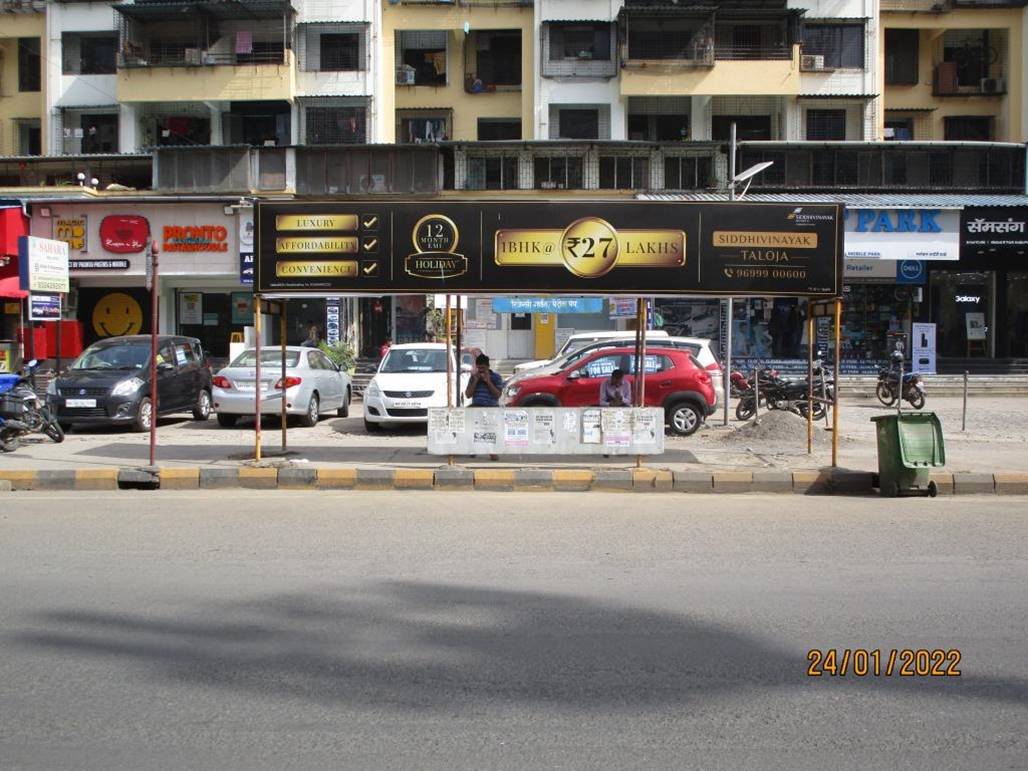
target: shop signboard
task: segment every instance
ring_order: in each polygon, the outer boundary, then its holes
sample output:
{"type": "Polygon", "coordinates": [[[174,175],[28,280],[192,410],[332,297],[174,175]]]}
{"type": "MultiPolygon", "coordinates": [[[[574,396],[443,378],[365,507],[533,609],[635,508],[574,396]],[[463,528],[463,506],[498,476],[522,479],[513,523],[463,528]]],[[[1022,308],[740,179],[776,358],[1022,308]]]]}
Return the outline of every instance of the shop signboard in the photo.
{"type": "Polygon", "coordinates": [[[33,321],[56,321],[60,319],[61,313],[61,295],[58,293],[50,293],[46,294],[38,293],[32,293],[29,297],[29,318],[33,321]]]}
{"type": "Polygon", "coordinates": [[[220,225],[200,224],[202,225],[165,225],[162,229],[162,249],[163,253],[174,252],[228,252],[229,240],[229,232],[227,227],[220,225]]]}
{"type": "Polygon", "coordinates": [[[495,313],[597,313],[602,312],[604,302],[603,298],[583,297],[536,297],[514,296],[500,296],[492,299],[492,308],[495,313]]]}
{"type": "Polygon", "coordinates": [[[912,362],[911,367],[913,372],[919,374],[936,374],[936,323],[929,323],[913,322],[912,327],[912,362]]]}
{"type": "Polygon", "coordinates": [[[54,219],[53,224],[54,235],[55,239],[67,243],[71,251],[80,252],[88,252],[88,223],[86,215],[70,217],[59,217],[54,219]]]}
{"type": "Polygon", "coordinates": [[[70,270],[127,270],[130,262],[126,259],[87,259],[85,260],[69,260],[69,266],[70,270]]]}
{"type": "Polygon", "coordinates": [[[150,235],[149,222],[145,217],[134,215],[110,215],[103,218],[100,224],[99,234],[101,245],[105,251],[117,254],[130,254],[142,252],[145,248],[150,235]]]}
{"type": "Polygon", "coordinates": [[[958,260],[960,255],[960,211],[956,209],[847,209],[844,216],[844,234],[845,256],[850,259],[896,260],[958,260]]]}
{"type": "Polygon", "coordinates": [[[249,292],[233,292],[231,295],[231,322],[233,326],[245,326],[253,324],[253,295],[249,292]]]}
{"type": "Polygon", "coordinates": [[[20,286],[23,291],[51,293],[67,293],[69,289],[69,275],[68,244],[62,241],[31,236],[20,236],[19,241],[19,260],[20,286]]]}
{"type": "Polygon", "coordinates": [[[966,255],[976,254],[980,255],[1015,256],[1028,254],[1028,207],[968,207],[963,210],[961,218],[961,250],[966,255]]]}
{"type": "Polygon", "coordinates": [[[325,337],[328,345],[332,346],[338,343],[340,339],[340,306],[338,302],[334,301],[330,301],[326,303],[326,333],[325,337]]]}
{"type": "Polygon", "coordinates": [[[611,318],[634,317],[637,315],[637,299],[633,297],[623,297],[617,296],[610,298],[609,304],[609,314],[611,318]]]}
{"type": "Polygon", "coordinates": [[[833,203],[802,206],[747,202],[729,203],[628,201],[401,202],[257,202],[257,290],[262,293],[416,294],[445,291],[487,295],[539,291],[554,295],[622,295],[673,296],[685,294],[759,296],[834,297],[842,292],[841,206],[833,203]]]}
{"type": "Polygon", "coordinates": [[[254,282],[254,275],[255,271],[254,262],[254,254],[251,252],[240,252],[240,283],[248,286],[252,286],[254,282]]]}

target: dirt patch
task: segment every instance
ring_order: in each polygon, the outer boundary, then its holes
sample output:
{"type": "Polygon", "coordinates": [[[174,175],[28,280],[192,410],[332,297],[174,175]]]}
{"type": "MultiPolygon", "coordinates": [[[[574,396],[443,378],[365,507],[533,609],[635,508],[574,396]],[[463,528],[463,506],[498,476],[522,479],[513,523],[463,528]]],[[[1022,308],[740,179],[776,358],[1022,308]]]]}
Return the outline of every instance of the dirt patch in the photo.
{"type": "MultiPolygon", "coordinates": [[[[720,441],[729,444],[779,444],[787,446],[806,446],[807,432],[807,420],[793,413],[777,410],[762,412],[759,422],[751,420],[718,437],[720,441]]],[[[814,445],[827,445],[831,443],[831,434],[823,430],[823,424],[814,423],[814,445]]]]}

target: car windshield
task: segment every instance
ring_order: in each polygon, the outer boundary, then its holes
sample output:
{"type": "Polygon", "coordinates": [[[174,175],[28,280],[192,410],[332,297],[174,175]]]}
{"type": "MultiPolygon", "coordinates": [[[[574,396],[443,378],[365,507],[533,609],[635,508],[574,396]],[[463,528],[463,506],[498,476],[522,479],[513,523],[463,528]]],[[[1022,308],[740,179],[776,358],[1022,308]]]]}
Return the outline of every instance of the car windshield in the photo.
{"type": "Polygon", "coordinates": [[[446,352],[441,349],[419,349],[391,349],[383,362],[379,371],[383,373],[411,373],[446,372],[446,352]]]}
{"type": "MultiPolygon", "coordinates": [[[[231,362],[230,367],[254,368],[256,365],[257,360],[255,348],[244,352],[231,362]]],[[[281,366],[282,353],[280,349],[268,349],[261,351],[261,362],[262,366],[268,365],[272,366],[276,365],[281,366]]],[[[299,352],[295,351],[287,351],[285,358],[287,367],[292,368],[297,366],[299,356],[299,352]]]]}
{"type": "Polygon", "coordinates": [[[72,365],[71,369],[80,370],[137,370],[145,367],[149,364],[151,344],[147,341],[136,342],[102,343],[95,344],[86,349],[72,365]]]}

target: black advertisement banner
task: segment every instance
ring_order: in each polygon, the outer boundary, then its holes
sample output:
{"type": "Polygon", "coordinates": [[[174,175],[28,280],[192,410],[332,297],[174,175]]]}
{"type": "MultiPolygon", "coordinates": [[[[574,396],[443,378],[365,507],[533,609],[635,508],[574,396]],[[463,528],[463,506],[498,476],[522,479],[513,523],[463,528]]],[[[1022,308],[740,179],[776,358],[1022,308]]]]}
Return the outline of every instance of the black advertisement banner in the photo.
{"type": "Polygon", "coordinates": [[[965,257],[970,255],[1022,256],[1028,251],[1028,207],[967,207],[961,213],[961,255],[965,257]]]}
{"type": "Polygon", "coordinates": [[[588,295],[631,294],[660,296],[693,295],[836,297],[840,294],[842,273],[842,205],[835,204],[702,203],[637,201],[436,201],[257,202],[257,291],[264,294],[311,293],[365,294],[442,293],[485,294],[527,293],[588,295]]]}

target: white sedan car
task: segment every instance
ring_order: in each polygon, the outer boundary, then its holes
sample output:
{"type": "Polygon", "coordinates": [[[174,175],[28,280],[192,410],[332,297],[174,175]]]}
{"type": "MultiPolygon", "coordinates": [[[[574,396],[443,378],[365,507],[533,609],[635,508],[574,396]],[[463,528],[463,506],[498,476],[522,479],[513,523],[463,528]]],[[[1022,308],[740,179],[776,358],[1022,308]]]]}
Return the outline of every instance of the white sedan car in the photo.
{"type": "MultiPolygon", "coordinates": [[[[351,382],[348,374],[339,370],[323,352],[315,348],[288,346],[286,350],[286,375],[283,382],[281,370],[281,348],[267,348],[261,350],[261,414],[279,415],[284,397],[287,415],[301,416],[302,426],[314,426],[322,414],[334,412],[342,418],[348,415],[352,392],[351,382]]],[[[234,425],[240,416],[253,416],[255,412],[256,349],[248,349],[216,374],[212,382],[213,407],[220,425],[228,427],[234,425]]]]}
{"type": "MultiPolygon", "coordinates": [[[[391,347],[363,394],[365,428],[370,432],[376,431],[383,423],[427,423],[429,407],[447,407],[447,352],[446,345],[441,343],[397,344],[391,347]]],[[[459,374],[462,394],[469,380],[470,365],[463,365],[459,374]]],[[[449,354],[451,373],[458,376],[452,349],[449,354]]]]}

